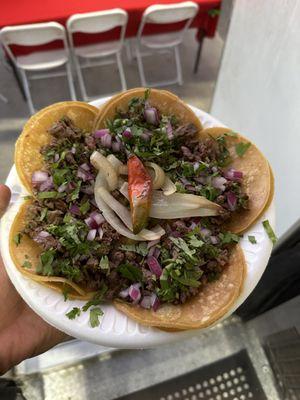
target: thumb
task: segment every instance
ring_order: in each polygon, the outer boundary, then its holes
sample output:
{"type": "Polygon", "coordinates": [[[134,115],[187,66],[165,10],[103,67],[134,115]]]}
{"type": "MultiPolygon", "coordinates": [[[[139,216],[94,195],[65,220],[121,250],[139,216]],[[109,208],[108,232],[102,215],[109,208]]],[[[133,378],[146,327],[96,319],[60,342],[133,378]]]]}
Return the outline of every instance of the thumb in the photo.
{"type": "Polygon", "coordinates": [[[10,200],[11,194],[10,190],[6,185],[0,184],[0,218],[2,217],[8,205],[10,200]]]}

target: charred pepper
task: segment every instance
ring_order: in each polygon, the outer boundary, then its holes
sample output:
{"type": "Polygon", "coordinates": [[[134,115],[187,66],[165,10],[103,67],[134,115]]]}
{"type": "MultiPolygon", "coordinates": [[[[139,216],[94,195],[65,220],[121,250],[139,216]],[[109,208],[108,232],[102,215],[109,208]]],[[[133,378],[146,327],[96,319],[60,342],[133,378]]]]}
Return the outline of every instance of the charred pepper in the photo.
{"type": "Polygon", "coordinates": [[[128,160],[127,164],[128,168],[128,189],[131,212],[132,221],[133,227],[133,233],[135,234],[139,233],[142,229],[146,227],[149,215],[151,205],[152,193],[152,180],[150,175],[141,161],[137,156],[131,155],[128,160]]]}

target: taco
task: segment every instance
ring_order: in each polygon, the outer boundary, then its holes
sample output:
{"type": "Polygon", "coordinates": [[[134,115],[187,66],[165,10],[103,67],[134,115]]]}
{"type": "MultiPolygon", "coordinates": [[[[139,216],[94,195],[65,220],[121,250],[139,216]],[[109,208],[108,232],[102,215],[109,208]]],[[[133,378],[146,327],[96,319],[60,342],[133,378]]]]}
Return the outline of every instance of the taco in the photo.
{"type": "MultiPolygon", "coordinates": [[[[273,198],[274,192],[274,180],[272,171],[268,162],[258,148],[252,143],[241,135],[227,128],[219,127],[205,129],[201,133],[201,138],[207,137],[224,142],[229,153],[228,161],[226,163],[226,167],[227,171],[226,178],[231,179],[234,183],[234,175],[239,176],[238,171],[242,171],[243,177],[243,181],[241,187],[247,198],[247,207],[240,209],[232,215],[230,219],[226,224],[226,229],[235,233],[242,233],[255,223],[270,204],[273,198]]],[[[236,201],[232,194],[232,204],[236,201]]]]}
{"type": "Polygon", "coordinates": [[[118,309],[139,322],[164,329],[193,329],[208,326],[225,314],[234,303],[242,290],[246,267],[244,256],[238,244],[239,236],[225,228],[235,213],[249,208],[248,197],[243,188],[243,175],[242,170],[232,181],[224,177],[228,170],[224,166],[229,159],[229,152],[224,141],[211,137],[198,141],[203,131],[200,122],[191,109],[174,95],[164,91],[139,89],[123,93],[102,108],[94,125],[95,110],[86,106],[73,110],[56,106],[40,112],[27,123],[16,147],[16,161],[18,174],[32,195],[22,206],[12,226],[10,234],[10,253],[17,268],[24,274],[46,286],[64,293],[66,297],[92,300],[85,309],[105,301],[113,301],[118,309]],[[235,210],[227,200],[229,192],[234,192],[236,200],[235,210]],[[34,142],[37,133],[42,138],[34,142]]]}

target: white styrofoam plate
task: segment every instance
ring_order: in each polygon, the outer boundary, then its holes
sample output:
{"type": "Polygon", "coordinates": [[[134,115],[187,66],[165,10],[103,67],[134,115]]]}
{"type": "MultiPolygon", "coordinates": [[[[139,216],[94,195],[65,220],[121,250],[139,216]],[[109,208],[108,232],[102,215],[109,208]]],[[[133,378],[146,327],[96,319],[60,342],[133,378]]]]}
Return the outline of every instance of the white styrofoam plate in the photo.
{"type": "MultiPolygon", "coordinates": [[[[13,166],[7,179],[7,185],[11,188],[12,196],[9,207],[1,222],[1,252],[7,272],[16,289],[29,306],[46,321],[50,324],[74,337],[101,345],[118,348],[142,348],[151,347],[189,337],[198,333],[194,330],[170,333],[141,325],[130,319],[115,309],[113,305],[107,304],[102,306],[104,313],[100,326],[92,329],[89,324],[89,312],[83,313],[78,319],[70,320],[64,315],[74,307],[80,307],[84,305],[84,301],[74,300],[65,302],[62,295],[31,280],[22,275],[15,267],[9,253],[9,232],[13,221],[22,202],[22,196],[26,194],[25,190],[21,185],[14,166],[13,166]]],[[[267,218],[273,228],[275,224],[275,207],[273,201],[260,220],[247,231],[240,243],[245,255],[247,266],[247,272],[242,292],[236,302],[222,319],[228,317],[250,294],[260,279],[265,269],[272,249],[272,244],[262,226],[262,221],[267,218]],[[248,240],[248,235],[255,235],[257,242],[254,246],[248,240]]],[[[202,110],[192,107],[202,123],[204,127],[223,126],[220,122],[202,110]]],[[[96,106],[103,104],[108,98],[104,98],[91,103],[96,106]]]]}

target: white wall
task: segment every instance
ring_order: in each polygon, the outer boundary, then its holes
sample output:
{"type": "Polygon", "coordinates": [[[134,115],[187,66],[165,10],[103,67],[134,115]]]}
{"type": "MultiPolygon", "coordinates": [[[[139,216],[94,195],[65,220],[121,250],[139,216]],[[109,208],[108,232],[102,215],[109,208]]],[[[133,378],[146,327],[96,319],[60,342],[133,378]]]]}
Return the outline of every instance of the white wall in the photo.
{"type": "Polygon", "coordinates": [[[300,217],[300,198],[300,0],[236,0],[222,61],[212,107],[211,113],[233,129],[242,132],[255,142],[269,159],[275,174],[277,214],[277,234],[281,234],[300,217]]]}

